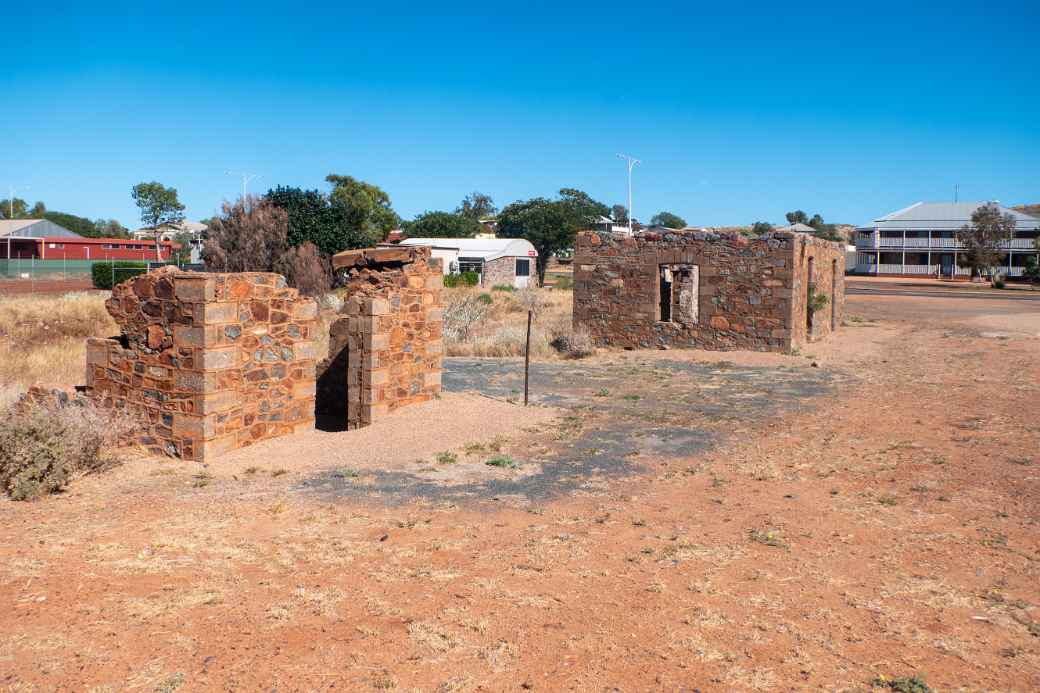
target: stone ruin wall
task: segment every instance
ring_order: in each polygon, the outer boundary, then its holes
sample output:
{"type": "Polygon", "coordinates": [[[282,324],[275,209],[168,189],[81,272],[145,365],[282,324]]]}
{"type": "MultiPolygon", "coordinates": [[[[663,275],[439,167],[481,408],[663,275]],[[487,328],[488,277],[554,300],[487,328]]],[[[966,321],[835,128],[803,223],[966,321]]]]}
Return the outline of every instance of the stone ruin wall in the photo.
{"type": "Polygon", "coordinates": [[[279,274],[267,273],[216,274],[183,272],[171,267],[142,275],[116,286],[105,306],[121,328],[121,336],[111,339],[88,339],[85,394],[103,406],[125,410],[142,424],[138,441],[153,452],[199,461],[269,438],[313,427],[314,409],[317,304],[298,295],[279,274]]]}
{"type": "Polygon", "coordinates": [[[346,288],[347,300],[331,327],[328,356],[318,365],[317,409],[323,427],[353,429],[369,425],[374,419],[407,405],[435,398],[441,392],[443,310],[441,300],[443,277],[440,261],[431,258],[429,247],[394,247],[347,251],[333,257],[338,283],[346,288]]]}
{"type": "Polygon", "coordinates": [[[829,336],[841,326],[844,318],[845,296],[845,252],[842,244],[826,241],[804,234],[795,250],[794,294],[805,299],[794,303],[792,346],[797,347],[829,336]],[[812,325],[809,329],[807,310],[807,286],[810,281],[814,284],[817,292],[827,296],[827,303],[813,315],[812,325]]]}
{"type": "MultiPolygon", "coordinates": [[[[738,234],[719,234],[699,231],[661,234],[650,232],[629,236],[584,232],[577,237],[574,264],[574,328],[587,330],[598,344],[630,348],[679,347],[725,350],[785,351],[807,340],[804,273],[809,257],[813,257],[818,287],[830,294],[831,261],[837,258],[842,273],[837,282],[838,325],[844,303],[843,276],[843,248],[837,244],[790,232],[773,232],[752,240],[738,234]]],[[[813,339],[830,332],[829,320],[826,331],[814,320],[813,339]]]]}

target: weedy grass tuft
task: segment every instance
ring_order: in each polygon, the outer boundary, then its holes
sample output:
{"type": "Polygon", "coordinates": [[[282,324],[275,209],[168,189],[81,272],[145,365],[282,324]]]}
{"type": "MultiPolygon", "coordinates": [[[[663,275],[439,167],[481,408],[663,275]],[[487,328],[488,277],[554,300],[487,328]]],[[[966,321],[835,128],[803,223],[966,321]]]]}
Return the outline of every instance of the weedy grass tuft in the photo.
{"type": "Polygon", "coordinates": [[[495,467],[512,469],[519,466],[517,461],[506,455],[499,455],[488,459],[485,463],[486,465],[495,467]]]}
{"type": "Polygon", "coordinates": [[[203,488],[209,485],[215,477],[207,472],[202,472],[192,477],[192,486],[195,488],[203,488]]]}
{"type": "Polygon", "coordinates": [[[773,547],[783,548],[787,546],[782,537],[781,533],[777,530],[769,529],[767,530],[753,529],[748,530],[749,537],[751,540],[761,544],[773,547]]]}
{"type": "Polygon", "coordinates": [[[900,693],[932,693],[932,690],[920,674],[913,675],[915,676],[890,678],[883,675],[876,676],[871,682],[872,687],[886,689],[900,693]]]}
{"type": "Polygon", "coordinates": [[[349,468],[338,468],[332,471],[331,475],[336,478],[349,479],[358,478],[359,474],[357,471],[349,468]]]}
{"type": "Polygon", "coordinates": [[[455,453],[448,451],[443,451],[436,454],[435,459],[440,464],[453,464],[457,463],[458,459],[457,455],[455,453]]]}

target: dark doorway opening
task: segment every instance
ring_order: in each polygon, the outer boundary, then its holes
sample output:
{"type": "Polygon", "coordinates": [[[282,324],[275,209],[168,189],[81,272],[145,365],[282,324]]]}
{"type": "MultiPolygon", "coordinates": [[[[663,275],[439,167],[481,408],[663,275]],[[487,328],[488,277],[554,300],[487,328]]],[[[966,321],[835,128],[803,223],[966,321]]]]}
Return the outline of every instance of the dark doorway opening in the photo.
{"type": "Polygon", "coordinates": [[[666,322],[671,322],[672,292],[672,270],[667,266],[660,266],[659,271],[659,321],[666,322]]]}
{"type": "Polygon", "coordinates": [[[319,364],[315,398],[315,425],[318,430],[327,431],[344,431],[348,429],[348,407],[350,388],[348,373],[349,359],[349,342],[343,340],[342,350],[319,364]]]}
{"type": "Polygon", "coordinates": [[[805,304],[806,306],[806,325],[808,332],[808,336],[812,335],[814,316],[814,312],[813,307],[815,290],[814,267],[814,258],[808,258],[807,271],[806,296],[805,304]]]}

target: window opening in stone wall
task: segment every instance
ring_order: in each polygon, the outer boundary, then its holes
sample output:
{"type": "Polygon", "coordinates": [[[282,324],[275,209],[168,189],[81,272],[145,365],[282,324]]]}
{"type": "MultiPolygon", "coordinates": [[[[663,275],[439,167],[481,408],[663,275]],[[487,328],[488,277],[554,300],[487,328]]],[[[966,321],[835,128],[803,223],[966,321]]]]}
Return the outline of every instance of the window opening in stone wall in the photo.
{"type": "Polygon", "coordinates": [[[699,319],[699,269],[698,265],[677,264],[675,265],[662,265],[659,269],[659,320],[663,322],[673,322],[686,325],[696,325],[699,319]]]}
{"type": "Polygon", "coordinates": [[[523,259],[518,258],[516,261],[516,269],[515,273],[517,277],[526,277],[530,276],[530,260],[525,258],[523,259]]]}

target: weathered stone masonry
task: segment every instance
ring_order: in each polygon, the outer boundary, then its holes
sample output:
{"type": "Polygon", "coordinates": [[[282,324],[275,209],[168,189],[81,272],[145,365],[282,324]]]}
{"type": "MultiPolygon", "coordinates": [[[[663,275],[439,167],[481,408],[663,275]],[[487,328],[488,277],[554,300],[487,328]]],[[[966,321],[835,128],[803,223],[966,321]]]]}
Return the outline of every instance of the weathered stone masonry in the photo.
{"type": "Polygon", "coordinates": [[[844,305],[844,247],[805,234],[773,232],[752,240],[738,234],[719,234],[699,231],[661,234],[649,232],[628,236],[587,232],[578,235],[575,251],[574,327],[586,329],[598,344],[631,348],[684,347],[721,350],[738,349],[782,352],[828,334],[841,323],[844,305]],[[816,292],[827,296],[827,305],[813,314],[810,328],[807,307],[809,282],[816,292]]]}
{"type": "Polygon", "coordinates": [[[256,441],[314,427],[316,302],[300,297],[280,275],[269,273],[214,274],[187,272],[166,268],[134,278],[115,287],[105,306],[122,329],[119,339],[91,338],[87,342],[86,394],[105,407],[124,409],[142,424],[138,440],[152,451],[200,461],[256,441]]]}
{"type": "Polygon", "coordinates": [[[319,363],[317,407],[320,422],[324,427],[354,429],[370,424],[374,419],[406,405],[431,399],[440,393],[443,352],[441,292],[443,277],[439,259],[431,259],[429,247],[366,248],[340,253],[333,257],[338,283],[347,288],[347,298],[339,318],[331,325],[328,357],[319,363]]]}

